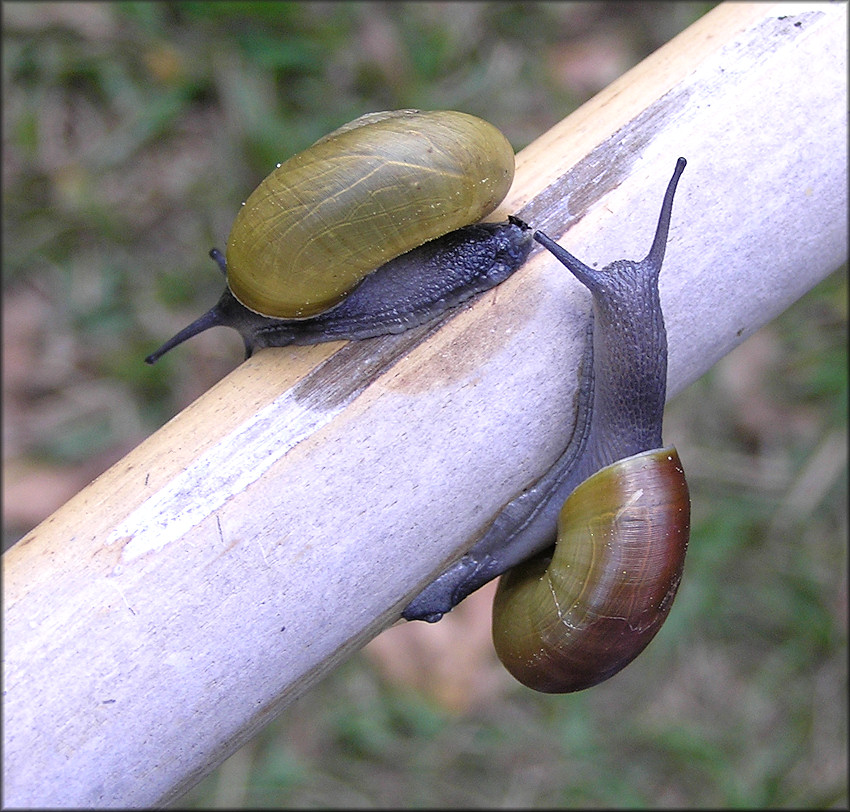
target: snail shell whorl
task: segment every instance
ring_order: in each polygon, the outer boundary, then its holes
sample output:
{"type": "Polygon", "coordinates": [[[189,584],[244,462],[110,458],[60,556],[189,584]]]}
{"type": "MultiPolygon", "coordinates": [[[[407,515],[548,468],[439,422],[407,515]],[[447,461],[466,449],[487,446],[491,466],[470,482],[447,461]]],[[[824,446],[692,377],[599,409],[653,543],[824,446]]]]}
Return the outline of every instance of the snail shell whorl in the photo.
{"type": "Polygon", "coordinates": [[[605,467],[579,485],[564,504],[559,517],[558,542],[551,562],[541,555],[507,572],[501,579],[493,607],[493,637],[499,659],[517,680],[538,691],[556,693],[576,691],[598,684],[624,667],[647,646],[666,618],[681,577],[689,533],[690,502],[684,473],[675,449],[668,448],[636,454],[605,467]]]}

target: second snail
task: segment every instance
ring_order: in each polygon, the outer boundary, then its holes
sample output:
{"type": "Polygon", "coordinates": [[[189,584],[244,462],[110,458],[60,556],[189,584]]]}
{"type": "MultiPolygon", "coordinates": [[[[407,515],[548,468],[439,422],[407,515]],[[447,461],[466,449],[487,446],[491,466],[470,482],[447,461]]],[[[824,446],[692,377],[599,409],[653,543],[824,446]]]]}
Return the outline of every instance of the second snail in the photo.
{"type": "Polygon", "coordinates": [[[507,505],[471,549],[419,594],[403,611],[403,617],[433,622],[483,584],[502,574],[493,606],[493,639],[499,659],[520,682],[542,692],[562,693],[588,688],[616,674],[646,647],[666,620],[681,579],[690,530],[690,499],[682,465],[674,448],[662,445],[662,420],[666,397],[667,340],[658,287],[676,188],[687,161],[680,157],[666,191],[652,247],[643,261],[618,260],[599,270],[587,267],[539,230],[533,236],[592,293],[593,319],[581,374],[577,421],[563,453],[547,473],[507,505]]]}

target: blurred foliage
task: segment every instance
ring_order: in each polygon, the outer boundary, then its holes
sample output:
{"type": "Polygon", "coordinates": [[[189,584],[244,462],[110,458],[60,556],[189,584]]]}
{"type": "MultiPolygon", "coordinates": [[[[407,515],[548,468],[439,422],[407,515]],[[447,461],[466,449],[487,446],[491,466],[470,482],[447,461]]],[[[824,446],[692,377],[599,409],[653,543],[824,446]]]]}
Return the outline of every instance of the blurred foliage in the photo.
{"type": "MultiPolygon", "coordinates": [[[[3,3],[4,543],[11,543],[239,363],[242,343],[231,331],[210,331],[151,368],[140,362],[146,354],[215,301],[222,283],[206,251],[224,242],[238,204],[274,165],[342,123],[370,110],[410,107],[466,110],[499,125],[518,150],[708,10],[710,3],[406,3],[125,2],[111,3],[3,3]]],[[[507,680],[460,712],[387,677],[379,658],[357,655],[299,700],[183,800],[194,807],[283,806],[847,806],[846,542],[847,276],[843,268],[747,342],[670,405],[666,434],[675,441],[689,471],[696,520],[686,576],[670,620],[641,661],[593,691],[566,697],[537,696],[507,680]]]]}

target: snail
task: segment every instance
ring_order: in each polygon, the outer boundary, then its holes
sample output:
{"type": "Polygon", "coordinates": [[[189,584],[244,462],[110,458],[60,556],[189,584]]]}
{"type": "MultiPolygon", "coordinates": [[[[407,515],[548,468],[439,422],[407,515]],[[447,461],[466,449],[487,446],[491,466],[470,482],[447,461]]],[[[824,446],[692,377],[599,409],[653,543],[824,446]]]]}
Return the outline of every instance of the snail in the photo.
{"type": "Polygon", "coordinates": [[[472,115],[451,111],[402,110],[368,114],[339,128],[280,165],[253,191],[236,216],[224,254],[215,248],[210,253],[226,278],[226,288],[217,304],[145,359],[149,365],[183,341],[213,326],[225,325],[241,332],[247,357],[262,347],[362,338],[405,330],[432,319],[475,294],[500,283],[524,262],[532,246],[530,227],[514,216],[503,223],[478,223],[502,202],[514,178],[514,152],[504,135],[492,125],[472,115]]]}
{"type": "Polygon", "coordinates": [[[587,267],[539,230],[533,238],[547,249],[592,293],[593,316],[580,379],[577,422],[565,450],[548,473],[503,508],[477,543],[406,606],[402,617],[434,622],[474,590],[503,572],[494,601],[492,624],[494,644],[500,660],[518,681],[538,691],[564,693],[591,687],[621,670],[649,644],[668,614],[681,578],[689,538],[690,498],[682,466],[674,447],[662,447],[662,419],[666,393],[667,341],[657,282],[665,252],[675,190],[687,161],[680,157],[668,186],[651,250],[643,261],[616,261],[599,270],[587,267]]]}

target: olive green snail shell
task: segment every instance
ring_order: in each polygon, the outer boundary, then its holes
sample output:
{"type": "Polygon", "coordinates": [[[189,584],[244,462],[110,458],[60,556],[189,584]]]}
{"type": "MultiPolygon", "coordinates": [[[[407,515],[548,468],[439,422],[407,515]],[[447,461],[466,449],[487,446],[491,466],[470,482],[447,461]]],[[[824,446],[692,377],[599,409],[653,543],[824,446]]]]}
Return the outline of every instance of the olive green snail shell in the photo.
{"type": "Polygon", "coordinates": [[[577,691],[598,684],[625,666],[647,646],[666,619],[681,578],[688,541],[690,502],[684,473],[675,448],[666,448],[636,454],[605,467],[579,485],[563,505],[558,519],[558,541],[552,558],[537,556],[509,571],[501,578],[493,606],[493,639],[499,659],[517,680],[538,691],[554,693],[577,691]]]}
{"type": "Polygon", "coordinates": [[[329,134],[276,168],[247,199],[237,215],[226,248],[227,281],[233,295],[250,310],[273,318],[298,319],[311,317],[338,304],[364,277],[391,259],[437,237],[480,220],[496,208],[512,185],[515,155],[505,136],[490,123],[462,112],[401,110],[366,115],[329,134]]]}

